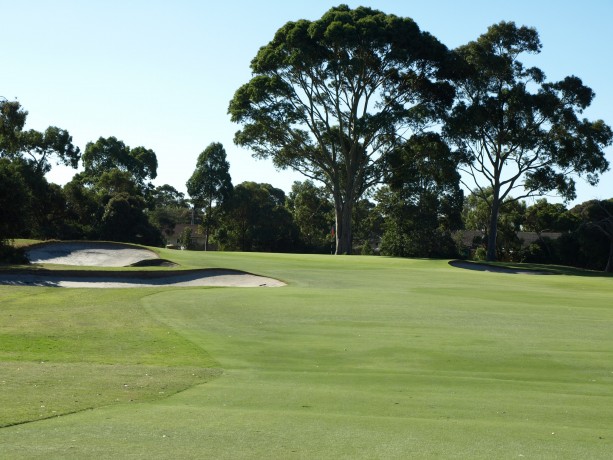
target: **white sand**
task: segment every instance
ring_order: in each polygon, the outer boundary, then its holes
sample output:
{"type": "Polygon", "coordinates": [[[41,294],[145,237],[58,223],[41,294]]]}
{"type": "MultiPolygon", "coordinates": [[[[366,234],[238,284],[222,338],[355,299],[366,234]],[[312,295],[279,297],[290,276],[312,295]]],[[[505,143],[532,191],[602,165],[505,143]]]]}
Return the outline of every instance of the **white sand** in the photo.
{"type": "Polygon", "coordinates": [[[127,266],[142,260],[159,258],[157,254],[152,251],[120,244],[88,242],[59,242],[35,246],[27,251],[26,255],[31,263],[57,264],[81,266],[91,266],[118,267],[127,266]]]}
{"type": "MultiPolygon", "coordinates": [[[[123,274],[116,272],[93,272],[89,274],[85,272],[63,271],[50,271],[39,273],[0,272],[0,285],[96,288],[123,288],[172,286],[183,287],[198,286],[253,287],[274,287],[285,286],[283,282],[273,279],[231,270],[213,269],[181,272],[176,270],[171,273],[155,272],[136,273],[132,271],[123,274]]],[[[158,258],[157,254],[149,250],[115,243],[91,242],[55,242],[31,247],[26,254],[31,263],[69,265],[95,267],[123,267],[145,260],[158,258]]]]}
{"type": "Polygon", "coordinates": [[[207,286],[226,287],[276,287],[285,286],[283,282],[270,278],[228,270],[202,270],[202,271],[151,278],[126,276],[125,277],[98,275],[92,276],[71,276],[60,273],[55,275],[51,273],[43,275],[8,273],[0,273],[0,285],[53,287],[76,288],[135,288],[168,286],[179,287],[207,286]]]}

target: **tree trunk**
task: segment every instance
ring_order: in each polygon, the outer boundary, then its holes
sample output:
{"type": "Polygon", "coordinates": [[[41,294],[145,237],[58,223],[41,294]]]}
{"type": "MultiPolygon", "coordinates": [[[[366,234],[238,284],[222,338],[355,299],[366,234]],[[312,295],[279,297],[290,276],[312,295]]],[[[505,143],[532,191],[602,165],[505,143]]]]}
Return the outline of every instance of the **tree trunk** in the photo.
{"type": "Polygon", "coordinates": [[[486,261],[497,261],[497,250],[496,246],[497,236],[497,226],[500,203],[496,192],[493,198],[491,209],[487,242],[487,246],[486,261]]]}
{"type": "Polygon", "coordinates": [[[348,255],[352,253],[352,234],[351,229],[352,205],[348,203],[340,203],[335,206],[336,234],[336,250],[335,254],[338,255],[346,254],[348,255]]]}
{"type": "Polygon", "coordinates": [[[604,271],[607,273],[613,273],[613,237],[610,237],[610,247],[608,261],[604,271]]]}
{"type": "Polygon", "coordinates": [[[211,201],[209,201],[207,210],[206,211],[204,223],[205,230],[205,234],[204,251],[208,251],[208,247],[210,228],[210,215],[212,207],[211,201]]]}

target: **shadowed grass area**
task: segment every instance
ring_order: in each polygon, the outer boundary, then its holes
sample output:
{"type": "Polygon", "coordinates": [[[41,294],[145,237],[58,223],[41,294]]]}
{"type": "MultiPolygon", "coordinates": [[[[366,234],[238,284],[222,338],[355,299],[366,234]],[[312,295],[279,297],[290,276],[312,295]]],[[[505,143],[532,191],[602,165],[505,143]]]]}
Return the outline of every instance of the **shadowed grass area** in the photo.
{"type": "MultiPolygon", "coordinates": [[[[12,368],[30,360],[32,382],[38,370],[52,364],[64,375],[82,362],[99,371],[116,363],[117,381],[125,380],[123,365],[134,373],[128,387],[147,386],[150,367],[165,368],[186,390],[161,400],[150,391],[138,401],[115,387],[107,394],[117,400],[110,406],[0,430],[0,441],[4,455],[31,458],[126,458],[520,458],[609,458],[613,447],[613,287],[610,278],[594,277],[513,275],[462,270],[439,261],[382,258],[257,254],[196,253],[160,250],[161,256],[189,268],[223,268],[238,269],[284,280],[290,285],[277,289],[123,289],[100,293],[85,289],[0,288],[1,303],[11,305],[10,314],[20,318],[13,324],[2,307],[2,346],[7,337],[18,337],[12,346],[0,347],[1,359],[12,368]],[[223,375],[198,386],[181,371],[196,367],[223,367],[223,375]],[[39,348],[25,349],[30,336],[38,337],[39,348]],[[50,337],[63,337],[62,346],[54,350],[50,337]]],[[[32,387],[14,385],[11,390],[17,398],[33,397],[32,387]]]]}
{"type": "Polygon", "coordinates": [[[483,262],[461,261],[451,261],[450,264],[462,264],[468,267],[481,267],[486,268],[488,267],[499,268],[511,271],[530,272],[549,275],[554,274],[559,275],[593,277],[613,277],[613,273],[608,273],[601,271],[590,270],[573,267],[559,265],[531,263],[503,262],[483,262]]]}

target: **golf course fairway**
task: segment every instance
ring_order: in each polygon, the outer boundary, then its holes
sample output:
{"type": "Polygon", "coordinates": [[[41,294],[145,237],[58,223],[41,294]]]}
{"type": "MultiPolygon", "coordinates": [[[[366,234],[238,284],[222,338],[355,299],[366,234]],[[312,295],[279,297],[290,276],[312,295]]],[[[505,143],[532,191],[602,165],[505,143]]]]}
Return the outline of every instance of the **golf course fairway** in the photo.
{"type": "Polygon", "coordinates": [[[188,287],[105,289],[0,286],[0,458],[116,458],[279,458],[387,459],[426,458],[504,458],[609,459],[613,451],[613,278],[604,276],[507,274],[458,269],[443,261],[375,257],[201,252],[159,250],[160,256],[188,269],[215,268],[239,270],[284,281],[288,285],[276,289],[188,287]]]}

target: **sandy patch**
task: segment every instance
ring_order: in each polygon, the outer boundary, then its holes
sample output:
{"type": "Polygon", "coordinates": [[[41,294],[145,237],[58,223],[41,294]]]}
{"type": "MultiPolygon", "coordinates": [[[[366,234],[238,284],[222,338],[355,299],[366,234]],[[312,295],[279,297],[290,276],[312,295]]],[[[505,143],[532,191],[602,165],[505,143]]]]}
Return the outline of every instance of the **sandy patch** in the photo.
{"type": "Polygon", "coordinates": [[[97,272],[77,272],[73,271],[61,272],[48,272],[41,274],[25,272],[21,273],[10,272],[4,273],[0,272],[0,285],[76,288],[136,288],[169,286],[178,287],[210,286],[221,287],[278,287],[286,285],[279,280],[231,270],[212,269],[206,270],[186,271],[182,273],[146,272],[109,272],[105,273],[97,272]]]}
{"type": "Polygon", "coordinates": [[[145,260],[158,258],[157,254],[152,251],[132,246],[112,243],[82,242],[54,242],[35,246],[26,251],[26,255],[30,263],[71,265],[79,266],[120,267],[127,266],[145,260]]]}

